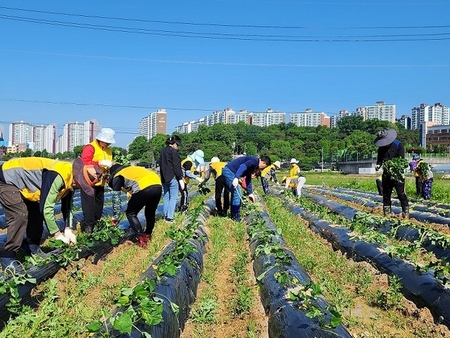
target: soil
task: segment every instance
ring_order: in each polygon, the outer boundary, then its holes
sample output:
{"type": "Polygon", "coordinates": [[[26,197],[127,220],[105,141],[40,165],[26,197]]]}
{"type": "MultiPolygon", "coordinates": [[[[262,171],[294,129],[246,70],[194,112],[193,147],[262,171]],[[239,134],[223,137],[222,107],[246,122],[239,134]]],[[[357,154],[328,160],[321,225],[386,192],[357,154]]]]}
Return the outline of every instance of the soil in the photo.
{"type": "MultiPolygon", "coordinates": [[[[230,269],[234,263],[235,253],[229,246],[224,253],[217,270],[222,272],[216,275],[215,283],[218,305],[218,314],[216,322],[208,327],[199,335],[194,324],[188,320],[182,334],[182,338],[211,337],[249,337],[249,325],[251,324],[255,337],[268,338],[267,317],[259,299],[258,288],[254,275],[251,260],[247,265],[248,275],[255,301],[250,312],[241,316],[235,316],[230,312],[229,305],[236,291],[231,281],[231,274],[230,269]]],[[[448,328],[434,323],[433,317],[428,309],[417,307],[411,300],[403,299],[402,304],[398,311],[398,315],[407,318],[407,327],[398,327],[398,325],[383,314],[383,310],[366,303],[362,298],[353,298],[353,308],[343,315],[347,317],[358,316],[363,325],[357,327],[349,325],[347,328],[354,338],[371,337],[426,337],[424,332],[428,332],[432,329],[434,337],[450,338],[450,332],[448,328]],[[376,328],[380,334],[376,336],[372,334],[373,330],[367,330],[374,326],[374,318],[376,318],[376,328]]],[[[118,295],[111,295],[105,296],[114,286],[126,283],[135,284],[138,276],[144,272],[146,262],[151,262],[148,251],[135,248],[132,243],[128,242],[115,248],[105,259],[109,260],[120,256],[133,249],[133,259],[128,260],[121,270],[109,274],[100,285],[93,284],[87,291],[89,295],[85,300],[87,309],[103,309],[107,311],[113,310],[110,299],[118,295]]],[[[354,262],[350,260],[349,264],[354,264],[371,269],[376,277],[370,286],[370,291],[387,289],[388,284],[387,275],[378,273],[372,266],[364,262],[354,262]]],[[[76,281],[69,277],[70,269],[61,269],[53,278],[59,281],[60,294],[64,295],[72,289],[76,281]]],[[[88,258],[84,263],[82,270],[84,276],[101,274],[107,261],[101,260],[95,265],[88,258]]],[[[202,280],[198,288],[197,298],[201,296],[207,286],[202,280]]],[[[203,260],[207,262],[210,242],[203,260]]],[[[32,294],[39,296],[39,286],[32,294]]],[[[155,245],[162,248],[164,239],[155,245]]],[[[346,286],[350,289],[355,287],[351,285],[346,286]]]]}

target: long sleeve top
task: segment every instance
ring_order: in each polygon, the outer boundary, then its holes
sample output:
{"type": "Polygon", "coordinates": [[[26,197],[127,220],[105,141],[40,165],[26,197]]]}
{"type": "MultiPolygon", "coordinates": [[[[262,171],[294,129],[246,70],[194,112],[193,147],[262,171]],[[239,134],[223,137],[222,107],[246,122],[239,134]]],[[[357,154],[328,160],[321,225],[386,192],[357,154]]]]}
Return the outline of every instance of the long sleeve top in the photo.
{"type": "Polygon", "coordinates": [[[234,173],[236,178],[245,178],[245,182],[247,187],[247,191],[249,194],[253,193],[253,189],[251,179],[252,174],[259,166],[259,158],[251,156],[241,156],[229,162],[226,166],[230,171],[234,173]]]}
{"type": "Polygon", "coordinates": [[[160,172],[161,180],[163,184],[171,181],[175,177],[177,181],[183,179],[183,174],[181,164],[181,159],[177,150],[169,146],[166,147],[161,150],[160,172]]]}
{"type": "Polygon", "coordinates": [[[379,147],[378,149],[377,160],[377,165],[381,166],[383,163],[394,158],[399,157],[405,157],[405,152],[404,147],[400,141],[396,140],[395,140],[388,146],[390,147],[379,147]]]}

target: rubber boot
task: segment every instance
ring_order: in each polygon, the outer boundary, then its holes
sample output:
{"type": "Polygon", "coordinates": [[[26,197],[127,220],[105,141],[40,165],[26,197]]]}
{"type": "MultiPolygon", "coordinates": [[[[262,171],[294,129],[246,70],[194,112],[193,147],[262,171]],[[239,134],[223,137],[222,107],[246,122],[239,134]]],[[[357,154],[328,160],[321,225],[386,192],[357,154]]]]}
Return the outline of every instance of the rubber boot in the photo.
{"type": "Polygon", "coordinates": [[[405,219],[409,219],[409,207],[402,207],[402,218],[405,219]]]}
{"type": "Polygon", "coordinates": [[[392,209],[391,206],[383,206],[383,212],[384,216],[388,216],[392,213],[392,209]]]}
{"type": "Polygon", "coordinates": [[[136,245],[137,245],[142,248],[147,248],[147,245],[150,238],[150,235],[146,234],[144,235],[139,235],[137,236],[137,240],[136,245]]]}
{"type": "Polygon", "coordinates": [[[236,221],[240,222],[240,205],[232,205],[231,208],[231,218],[236,221]]]}

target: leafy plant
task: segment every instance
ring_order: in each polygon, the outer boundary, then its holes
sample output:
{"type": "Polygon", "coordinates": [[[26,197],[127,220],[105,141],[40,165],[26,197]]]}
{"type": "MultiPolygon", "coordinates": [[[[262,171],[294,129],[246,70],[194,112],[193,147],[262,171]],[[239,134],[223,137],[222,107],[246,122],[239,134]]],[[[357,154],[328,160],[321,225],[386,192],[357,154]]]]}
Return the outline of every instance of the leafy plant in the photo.
{"type": "Polygon", "coordinates": [[[405,180],[405,170],[408,166],[408,161],[403,157],[397,157],[383,163],[383,168],[384,172],[388,174],[391,178],[392,180],[400,182],[404,182],[405,180]]]}

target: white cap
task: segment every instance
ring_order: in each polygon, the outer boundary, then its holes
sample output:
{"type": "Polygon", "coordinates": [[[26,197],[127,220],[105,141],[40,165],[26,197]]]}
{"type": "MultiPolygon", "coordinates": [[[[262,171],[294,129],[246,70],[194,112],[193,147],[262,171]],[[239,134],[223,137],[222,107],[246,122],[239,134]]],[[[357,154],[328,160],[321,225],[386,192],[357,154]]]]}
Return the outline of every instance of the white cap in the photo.
{"type": "Polygon", "coordinates": [[[218,157],[215,157],[211,158],[211,162],[210,160],[211,163],[220,162],[220,159],[218,157]]]}
{"type": "Polygon", "coordinates": [[[272,164],[275,164],[273,165],[279,169],[281,165],[280,161],[276,161],[272,164]]]}

